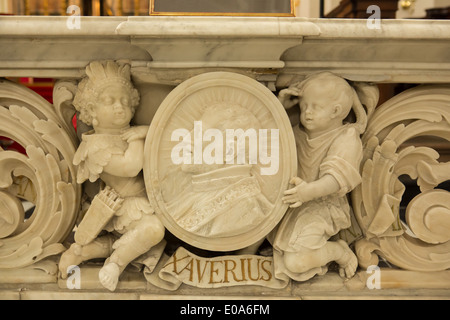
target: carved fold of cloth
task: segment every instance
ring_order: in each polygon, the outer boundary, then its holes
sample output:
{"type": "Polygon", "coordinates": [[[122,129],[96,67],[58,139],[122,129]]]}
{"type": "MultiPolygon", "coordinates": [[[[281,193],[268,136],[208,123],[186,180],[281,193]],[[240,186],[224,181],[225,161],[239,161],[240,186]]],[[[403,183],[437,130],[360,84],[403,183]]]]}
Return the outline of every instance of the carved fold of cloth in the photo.
{"type": "MultiPolygon", "coordinates": [[[[329,239],[340,231],[351,227],[351,209],[347,197],[347,193],[354,189],[361,181],[359,168],[362,157],[362,144],[358,132],[349,124],[333,130],[313,139],[309,139],[306,133],[298,127],[294,129],[296,139],[299,169],[298,176],[307,182],[313,182],[328,174],[333,176],[341,187],[337,193],[310,201],[295,209],[289,209],[279,226],[272,236],[275,235],[273,242],[275,263],[283,273],[289,273],[283,266],[283,252],[298,252],[300,248],[317,249],[323,247],[329,239]]],[[[305,281],[317,274],[322,274],[327,271],[326,267],[316,269],[304,274],[288,274],[291,278],[300,281],[305,281]]]]}
{"type": "Polygon", "coordinates": [[[193,176],[191,188],[182,193],[176,200],[169,204],[169,209],[173,217],[181,227],[200,236],[211,237],[222,237],[242,234],[258,226],[267,216],[271,212],[273,205],[262,193],[257,178],[251,175],[252,165],[236,165],[193,176]]]}

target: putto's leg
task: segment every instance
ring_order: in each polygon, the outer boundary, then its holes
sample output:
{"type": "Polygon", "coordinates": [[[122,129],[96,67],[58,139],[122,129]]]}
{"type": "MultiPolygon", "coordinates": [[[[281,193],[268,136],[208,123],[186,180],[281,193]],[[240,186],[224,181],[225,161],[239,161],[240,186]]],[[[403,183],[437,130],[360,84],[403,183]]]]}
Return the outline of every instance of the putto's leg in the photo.
{"type": "Polygon", "coordinates": [[[322,247],[314,250],[305,248],[297,252],[285,252],[284,257],[284,262],[286,267],[290,272],[297,273],[304,273],[316,268],[325,266],[332,261],[336,261],[340,267],[340,275],[343,277],[350,278],[355,274],[358,263],[356,256],[348,246],[346,242],[342,240],[336,241],[329,241],[322,247]]]}
{"type": "Polygon", "coordinates": [[[119,240],[114,243],[113,247],[114,251],[101,270],[99,274],[99,279],[103,286],[112,292],[116,289],[120,275],[129,263],[148,251],[163,239],[165,230],[163,225],[155,215],[144,215],[135,228],[130,230],[123,235],[119,240]]]}
{"type": "Polygon", "coordinates": [[[350,278],[354,276],[356,272],[356,270],[358,266],[358,261],[356,256],[345,241],[341,240],[337,240],[337,244],[341,246],[343,250],[343,252],[342,256],[338,259],[335,261],[339,264],[340,268],[339,272],[341,277],[350,278]]]}
{"type": "Polygon", "coordinates": [[[284,252],[284,263],[287,269],[291,272],[296,274],[300,274],[305,273],[313,269],[323,267],[331,261],[333,257],[329,257],[327,249],[325,245],[324,247],[317,249],[309,249],[305,248],[296,252],[284,252]]]}
{"type": "Polygon", "coordinates": [[[68,275],[67,272],[70,266],[78,265],[83,262],[89,260],[96,258],[107,258],[112,253],[112,249],[115,238],[116,239],[113,235],[109,234],[96,239],[92,242],[87,245],[83,246],[76,243],[72,244],[68,250],[62,254],[59,264],[59,268],[62,278],[66,279],[68,275]]]}

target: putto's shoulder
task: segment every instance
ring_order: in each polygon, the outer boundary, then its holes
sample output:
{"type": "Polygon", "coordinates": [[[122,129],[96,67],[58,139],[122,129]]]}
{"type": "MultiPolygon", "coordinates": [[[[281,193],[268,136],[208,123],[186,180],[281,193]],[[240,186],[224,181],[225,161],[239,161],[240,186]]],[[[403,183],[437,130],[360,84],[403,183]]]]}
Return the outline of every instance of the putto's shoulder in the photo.
{"type": "Polygon", "coordinates": [[[358,130],[357,129],[354,124],[347,124],[343,126],[342,135],[343,135],[351,137],[358,137],[359,139],[360,134],[358,130]]]}

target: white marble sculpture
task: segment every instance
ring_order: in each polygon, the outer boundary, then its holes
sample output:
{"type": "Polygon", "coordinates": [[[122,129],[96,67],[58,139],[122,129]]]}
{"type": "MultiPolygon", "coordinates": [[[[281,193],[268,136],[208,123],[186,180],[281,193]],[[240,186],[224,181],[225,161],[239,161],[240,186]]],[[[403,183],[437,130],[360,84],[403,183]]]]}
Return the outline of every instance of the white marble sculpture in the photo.
{"type": "MultiPolygon", "coordinates": [[[[76,183],[76,168],[71,164],[78,143],[74,130],[65,122],[58,104],[58,93],[55,94],[55,106],[51,105],[48,101],[22,85],[3,79],[0,83],[0,136],[8,136],[26,149],[26,155],[13,151],[0,150],[0,269],[15,270],[20,274],[22,269],[65,251],[65,247],[61,244],[71,232],[79,211],[79,201],[82,192],[81,186],[76,183]],[[22,204],[23,199],[35,206],[32,216],[26,216],[22,204]]],[[[0,275],[0,279],[5,279],[5,275],[0,275]]]]}
{"type": "Polygon", "coordinates": [[[287,213],[277,231],[274,241],[274,252],[276,272],[288,274],[291,278],[300,281],[306,280],[317,274],[325,274],[328,270],[328,264],[334,260],[339,264],[341,276],[349,278],[354,275],[358,264],[357,258],[345,241],[330,239],[341,231],[351,226],[351,209],[346,195],[362,182],[359,169],[363,153],[362,143],[360,137],[367,123],[367,116],[356,92],[346,80],[331,73],[325,72],[311,75],[301,83],[297,83],[280,92],[279,98],[287,108],[299,103],[301,126],[294,127],[298,158],[298,176],[290,180],[293,187],[286,191],[283,201],[289,204],[291,208],[287,213]],[[346,123],[346,119],[353,108],[357,118],[355,123],[346,123]]]}
{"type": "Polygon", "coordinates": [[[112,291],[117,287],[119,277],[127,265],[159,243],[163,239],[165,230],[163,225],[155,215],[146,195],[144,181],[141,173],[144,159],[144,141],[148,130],[148,126],[129,126],[136,108],[139,104],[139,94],[130,80],[130,65],[109,61],[104,62],[92,62],[86,69],[87,77],[80,82],[73,104],[80,113],[80,119],[85,123],[93,126],[94,130],[83,135],[82,141],[74,157],[74,164],[78,166],[78,183],[87,181],[94,182],[99,179],[106,185],[93,200],[89,209],[79,225],[75,235],[75,243],[61,257],[59,268],[62,275],[66,276],[69,267],[94,258],[108,258],[99,273],[99,279],[103,286],[112,291]],[[103,230],[109,232],[100,235],[103,230]]]}
{"type": "Polygon", "coordinates": [[[274,94],[266,87],[254,80],[239,74],[228,72],[212,72],[191,78],[180,85],[169,94],[159,108],[151,124],[146,144],[144,174],[149,196],[157,206],[157,211],[169,231],[182,240],[193,246],[212,251],[231,251],[241,249],[260,241],[279,223],[288,206],[281,201],[284,189],[288,187],[290,177],[296,173],[295,141],[289,120],[283,107],[274,94]]]}
{"type": "Polygon", "coordinates": [[[364,268],[378,264],[380,257],[405,270],[426,271],[447,270],[450,266],[449,256],[450,246],[448,227],[449,223],[449,192],[442,183],[449,180],[449,161],[442,149],[447,147],[450,140],[449,111],[450,87],[447,83],[438,85],[421,85],[405,91],[376,108],[371,116],[366,130],[362,137],[365,150],[361,168],[363,178],[362,183],[352,194],[352,200],[355,216],[366,237],[356,242],[355,247],[360,266],[364,268]],[[420,192],[406,206],[403,220],[401,216],[402,197],[406,194],[407,187],[400,178],[405,175],[416,181],[420,192]]]}
{"type": "MultiPolygon", "coordinates": [[[[174,296],[196,299],[238,297],[242,299],[403,298],[448,299],[450,284],[450,201],[449,184],[450,99],[449,20],[382,19],[378,29],[369,28],[366,19],[332,19],[180,16],[174,17],[40,17],[0,16],[0,134],[26,148],[26,154],[0,149],[0,299],[173,299],[174,293],[163,290],[179,290],[174,296]],[[271,176],[258,175],[259,170],[277,166],[251,164],[249,180],[257,180],[261,193],[275,208],[269,212],[261,210],[265,217],[260,223],[236,225],[242,230],[233,229],[231,221],[220,218],[227,228],[214,233],[187,227],[170,205],[190,206],[189,192],[205,190],[205,201],[215,198],[210,186],[225,183],[221,173],[232,173],[237,185],[250,164],[215,167],[198,175],[187,166],[173,164],[170,153],[182,140],[171,141],[171,133],[181,128],[192,131],[195,121],[209,122],[205,109],[223,103],[244,107],[256,117],[264,130],[280,129],[279,172],[271,176]],[[79,124],[76,132],[71,122],[84,85],[104,71],[117,69],[127,75],[119,81],[111,80],[112,93],[96,80],[93,87],[100,94],[135,96],[127,71],[130,67],[134,86],[140,93],[140,104],[131,123],[150,127],[147,136],[143,127],[131,127],[127,138],[113,126],[114,132],[104,133],[104,122],[113,112],[92,122],[95,130],[80,137],[87,130],[79,124]],[[300,102],[331,100],[327,94],[338,90],[337,85],[316,95],[308,82],[315,78],[312,74],[328,70],[350,81],[366,111],[355,102],[348,118],[329,127],[313,128],[314,121],[306,115],[301,129],[295,128],[300,155],[285,108],[273,93],[287,88],[280,97],[288,108],[300,102]],[[328,235],[348,225],[345,198],[358,179],[347,173],[344,177],[353,181],[339,193],[333,180],[319,191],[311,190],[323,176],[304,170],[310,160],[312,169],[325,172],[329,163],[312,149],[322,150],[315,142],[332,145],[354,129],[355,133],[333,152],[350,152],[361,135],[362,165],[354,165],[362,182],[351,191],[351,227],[328,239],[328,235]],[[323,253],[324,260],[314,264],[303,250],[291,250],[280,241],[306,235],[298,228],[308,217],[319,218],[330,212],[344,213],[347,220],[332,228],[306,228],[323,240],[324,246],[317,249],[332,248],[323,253]],[[115,293],[108,292],[99,281],[99,272],[107,258],[101,281],[111,289],[124,265],[151,244],[132,240],[137,246],[130,249],[128,240],[152,228],[158,230],[141,239],[157,242],[164,231],[156,216],[176,239],[189,245],[174,248],[171,235],[132,262],[122,274],[115,293]],[[14,78],[55,78],[52,104],[14,78]],[[313,206],[321,208],[332,196],[309,200],[330,188],[339,202],[312,216],[307,212],[313,206]],[[370,83],[381,88],[383,103],[374,109],[378,99],[366,100],[370,83]],[[88,63],[109,59],[128,59],[130,66],[94,62],[83,79],[88,63]],[[356,254],[359,267],[353,279],[340,279],[334,268],[340,268],[343,276],[352,276],[355,261],[347,246],[356,254]],[[127,158],[126,154],[136,158],[130,165],[112,169],[114,159],[127,158]],[[308,273],[323,272],[332,258],[329,273],[302,283],[308,273]],[[267,240],[259,251],[253,250],[267,234],[275,247],[275,257],[267,240]],[[159,263],[144,263],[143,272],[135,272],[133,267],[152,257],[159,263]],[[155,220],[153,225],[136,219],[119,232],[120,226],[142,214],[142,220],[155,220]],[[143,144],[143,180],[140,172],[142,157],[127,151],[137,148],[141,154],[143,144]],[[24,212],[23,200],[35,206],[33,214],[24,212]],[[271,232],[281,221],[276,242],[271,232]],[[77,183],[78,168],[80,181],[98,179],[97,183],[77,183]],[[75,18],[80,28],[67,28],[75,18]],[[404,84],[420,84],[403,92],[404,84]],[[124,169],[130,169],[130,177],[120,177],[124,169]],[[213,251],[214,257],[202,255],[204,249],[213,251]],[[111,155],[111,159],[95,159],[103,154],[111,155]],[[300,271],[296,262],[306,262],[300,271]],[[107,147],[106,153],[93,147],[107,147]],[[71,247],[74,229],[76,243],[71,247]]],[[[297,125],[299,120],[295,108],[287,110],[297,125]]],[[[358,163],[361,149],[347,162],[358,163]]],[[[91,94],[93,108],[100,106],[91,94]]],[[[206,150],[213,141],[204,139],[206,150]]],[[[216,225],[212,218],[203,226],[216,225]]],[[[351,171],[353,165],[342,166],[351,171]]],[[[329,123],[326,117],[319,124],[329,123]]]]}
{"type": "MultiPolygon", "coordinates": [[[[224,159],[218,163],[206,164],[195,164],[193,160],[190,164],[182,164],[181,169],[184,173],[192,175],[191,180],[191,185],[187,186],[168,207],[177,223],[185,230],[206,237],[223,237],[244,234],[262,222],[273,209],[274,205],[263,195],[258,181],[253,172],[253,166],[250,162],[249,155],[250,146],[247,142],[241,151],[245,156],[240,165],[237,160],[239,152],[234,152],[230,150],[238,150],[237,138],[227,148],[223,155],[224,159]],[[233,156],[233,164],[227,164],[226,159],[230,152],[233,156]]],[[[200,120],[204,130],[212,129],[226,137],[226,130],[236,130],[241,129],[245,131],[252,129],[259,130],[261,125],[256,117],[249,111],[240,105],[227,103],[220,103],[206,108],[200,120]]],[[[210,142],[204,141],[202,147],[206,147],[210,142]]],[[[193,151],[190,156],[194,157],[193,151]]]]}

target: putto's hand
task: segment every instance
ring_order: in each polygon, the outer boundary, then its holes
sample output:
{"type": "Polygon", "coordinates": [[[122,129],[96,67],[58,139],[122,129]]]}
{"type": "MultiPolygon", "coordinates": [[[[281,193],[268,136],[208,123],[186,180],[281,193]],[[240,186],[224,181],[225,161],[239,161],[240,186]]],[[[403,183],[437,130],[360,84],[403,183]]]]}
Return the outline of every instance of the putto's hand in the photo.
{"type": "Polygon", "coordinates": [[[304,196],[303,197],[302,189],[308,184],[300,178],[299,177],[295,177],[290,180],[290,184],[296,185],[294,186],[296,187],[286,190],[284,193],[285,196],[282,199],[283,203],[290,204],[290,208],[297,208],[301,206],[306,200],[304,196]]]}
{"type": "Polygon", "coordinates": [[[121,136],[123,140],[127,141],[128,142],[135,141],[133,140],[145,139],[148,132],[149,127],[147,126],[137,126],[129,128],[123,131],[121,136]]]}
{"type": "Polygon", "coordinates": [[[298,177],[294,177],[290,180],[290,184],[297,186],[302,184],[307,182],[305,182],[305,181],[298,177]]]}
{"type": "Polygon", "coordinates": [[[294,106],[299,103],[299,99],[297,98],[292,99],[292,97],[299,97],[300,94],[297,88],[287,88],[287,89],[281,90],[278,97],[279,100],[286,109],[288,109],[294,106]]]}
{"type": "Polygon", "coordinates": [[[280,91],[279,95],[280,97],[291,96],[297,96],[297,98],[300,94],[298,89],[290,87],[291,88],[284,89],[280,91]]]}
{"type": "Polygon", "coordinates": [[[299,207],[304,203],[300,202],[296,202],[295,204],[288,206],[291,208],[297,208],[299,207]]]}
{"type": "Polygon", "coordinates": [[[281,199],[286,203],[295,203],[299,201],[300,201],[300,197],[299,192],[300,194],[300,190],[299,186],[296,186],[296,187],[286,190],[284,193],[285,196],[281,199]]]}

